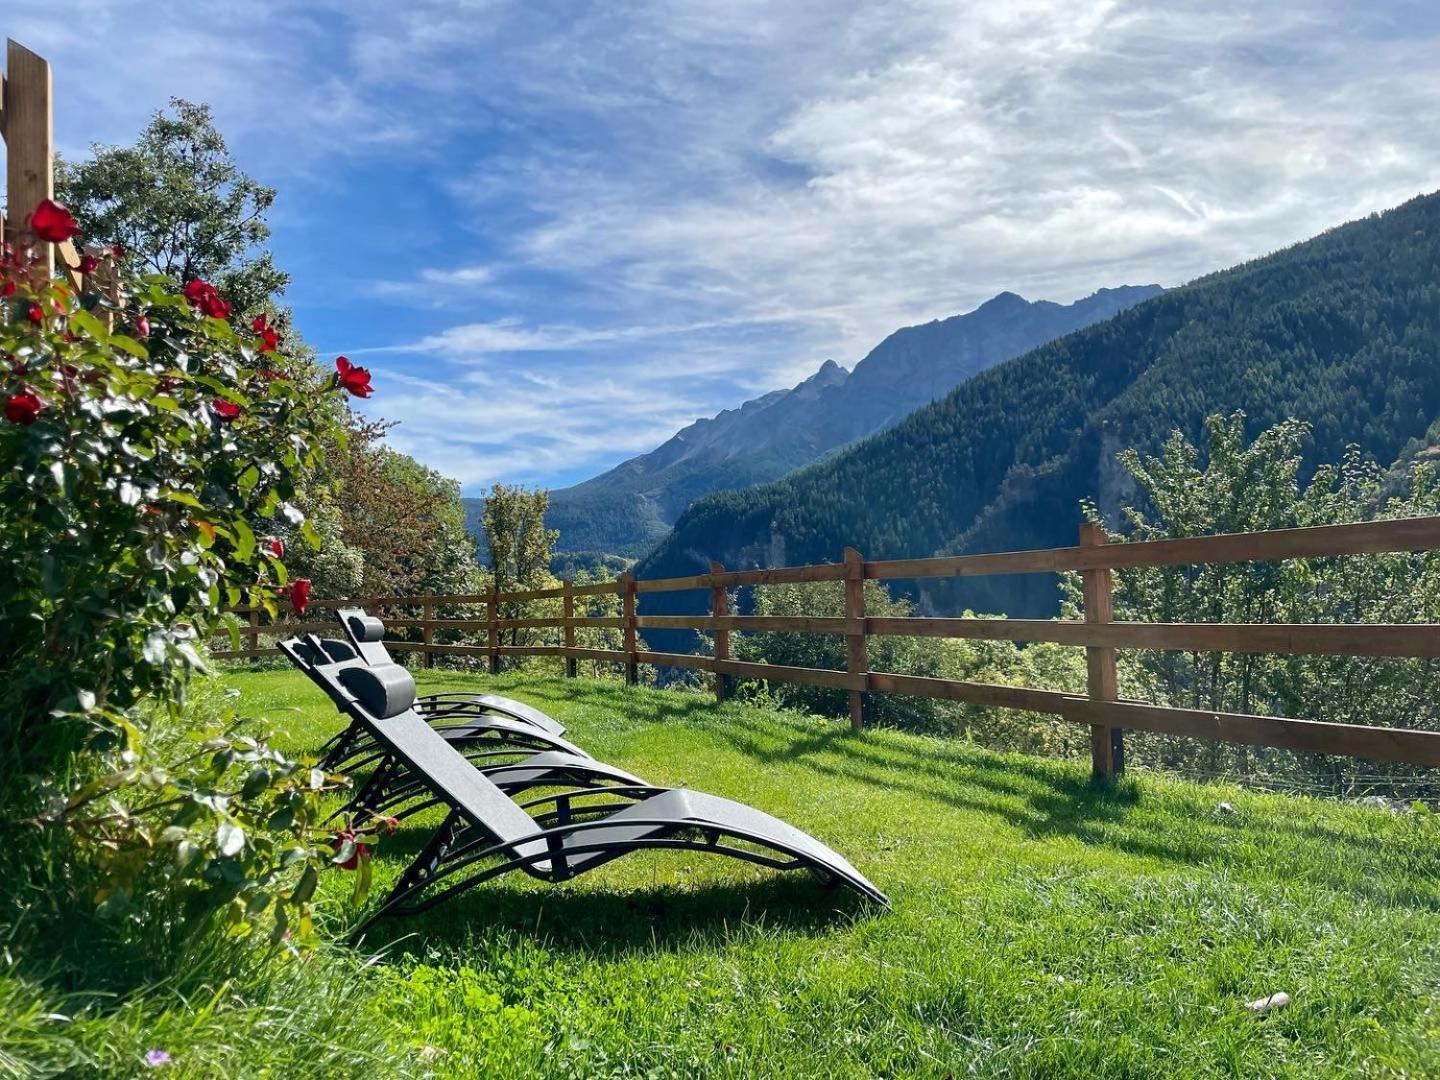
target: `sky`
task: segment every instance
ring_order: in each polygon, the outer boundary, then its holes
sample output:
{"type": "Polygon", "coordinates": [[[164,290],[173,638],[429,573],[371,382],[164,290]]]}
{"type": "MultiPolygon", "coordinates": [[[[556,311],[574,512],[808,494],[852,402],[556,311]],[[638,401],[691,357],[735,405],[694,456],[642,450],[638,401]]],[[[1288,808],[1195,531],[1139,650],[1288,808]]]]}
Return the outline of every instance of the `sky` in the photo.
{"type": "Polygon", "coordinates": [[[59,149],[81,157],[91,143],[126,144],[172,95],[209,103],[241,166],[280,193],[270,221],[299,331],[326,356],[342,353],[373,370],[377,392],[365,410],[397,422],[389,441],[478,494],[495,481],[564,487],[656,446],[688,422],[805,377],[829,357],[850,368],[894,328],[968,311],[1001,290],[1065,303],[1107,285],[1185,282],[1440,186],[1440,5],[1430,0],[970,0],[229,0],[7,0],[0,29],[53,62],[59,149]]]}

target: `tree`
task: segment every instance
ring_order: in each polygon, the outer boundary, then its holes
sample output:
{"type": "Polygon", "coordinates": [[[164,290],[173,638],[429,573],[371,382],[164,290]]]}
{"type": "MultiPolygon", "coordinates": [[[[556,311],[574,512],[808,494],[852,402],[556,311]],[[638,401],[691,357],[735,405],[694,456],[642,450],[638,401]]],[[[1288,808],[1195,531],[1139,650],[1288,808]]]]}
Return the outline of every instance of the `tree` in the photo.
{"type": "MultiPolygon", "coordinates": [[[[482,523],[490,554],[490,566],[494,587],[500,592],[548,587],[556,583],[550,571],[553,547],[559,532],[545,528],[544,521],[549,499],[548,492],[543,490],[530,491],[520,487],[496,483],[493,487],[482,512],[482,523]]],[[[518,618],[518,605],[508,604],[502,612],[504,618],[518,618]]],[[[511,645],[519,643],[518,630],[511,629],[511,645]]]]}
{"type": "Polygon", "coordinates": [[[271,233],[265,219],[277,193],[244,173],[233,159],[207,105],[172,98],[169,111],[157,111],[133,147],[92,146],[92,159],[81,163],[59,162],[56,173],[57,195],[69,207],[90,243],[122,244],[133,267],[187,281],[198,277],[215,283],[242,315],[259,310],[285,289],[290,277],[274,265],[272,254],[263,248],[271,233]]]}
{"type": "MultiPolygon", "coordinates": [[[[1399,474],[1389,473],[1352,446],[1339,463],[1321,464],[1307,485],[1300,479],[1309,426],[1293,420],[1282,421],[1246,441],[1244,412],[1208,417],[1203,449],[1175,431],[1156,457],[1126,450],[1119,458],[1145,499],[1123,510],[1127,540],[1136,541],[1428,515],[1440,512],[1440,492],[1433,465],[1421,460],[1399,474]]],[[[1126,621],[1237,623],[1429,623],[1440,619],[1440,556],[1427,552],[1121,570],[1116,574],[1115,618],[1126,621]]],[[[1423,659],[1307,656],[1123,650],[1120,654],[1121,675],[1131,694],[1163,704],[1336,722],[1440,730],[1440,714],[1433,697],[1436,661],[1423,659]]],[[[1134,759],[1191,770],[1283,780],[1342,791],[1354,785],[1362,767],[1349,760],[1135,734],[1128,747],[1134,759]]],[[[1066,586],[1074,603],[1080,587],[1072,575],[1066,586]]],[[[1396,768],[1389,773],[1392,780],[1414,771],[1396,768]]],[[[1086,514],[1098,522],[1099,512],[1089,505],[1086,514]]]]}

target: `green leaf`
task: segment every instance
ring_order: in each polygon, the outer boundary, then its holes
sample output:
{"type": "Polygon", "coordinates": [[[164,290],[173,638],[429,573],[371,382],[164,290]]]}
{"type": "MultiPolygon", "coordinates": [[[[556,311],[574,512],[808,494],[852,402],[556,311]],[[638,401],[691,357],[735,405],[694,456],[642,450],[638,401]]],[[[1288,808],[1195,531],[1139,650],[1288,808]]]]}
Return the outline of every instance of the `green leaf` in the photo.
{"type": "Polygon", "coordinates": [[[238,856],[244,848],[246,836],[244,830],[237,824],[232,821],[227,820],[221,822],[217,828],[216,835],[217,848],[220,854],[227,858],[238,856]]]}

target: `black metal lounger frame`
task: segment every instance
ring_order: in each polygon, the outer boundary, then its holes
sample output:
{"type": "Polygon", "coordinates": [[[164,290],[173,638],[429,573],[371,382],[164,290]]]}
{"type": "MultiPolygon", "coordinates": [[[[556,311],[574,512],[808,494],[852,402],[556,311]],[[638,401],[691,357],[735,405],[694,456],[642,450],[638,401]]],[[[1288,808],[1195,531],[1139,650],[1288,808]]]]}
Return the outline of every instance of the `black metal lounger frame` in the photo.
{"type": "MultiPolygon", "coordinates": [[[[682,850],[717,854],[781,870],[806,869],[828,883],[844,883],[871,900],[888,906],[885,896],[851,867],[849,876],[817,856],[764,833],[721,822],[660,816],[624,818],[623,829],[649,829],[658,834],[567,845],[566,838],[615,827],[612,815],[637,803],[614,803],[576,807],[576,798],[606,796],[644,800],[683,789],[623,786],[578,789],[545,796],[519,806],[523,813],[552,802],[553,811],[531,816],[536,829],[505,841],[489,824],[464,809],[443,782],[408,755],[404,746],[384,735],[383,718],[372,714],[332,676],[337,665],[318,665],[314,673],[347,699],[345,710],[391,748],[394,755],[432,793],[430,802],[450,805],[450,813],[402,875],[378,910],[357,929],[357,936],[386,916],[417,914],[482,883],[518,869],[545,882],[560,882],[636,850],[682,850]],[[424,892],[480,863],[497,858],[504,861],[475,871],[427,897],[424,892]],[[722,844],[722,838],[753,845],[762,851],[722,844]],[[587,859],[577,868],[572,862],[579,856],[601,856],[587,859]],[[541,843],[541,849],[526,853],[520,849],[541,843]],[[697,832],[705,839],[689,839],[697,832]]],[[[437,736],[431,751],[437,754],[459,753],[437,736]]],[[[280,645],[293,658],[294,638],[280,645]]],[[[759,811],[733,803],[741,810],[760,815],[759,811]]],[[[481,774],[476,774],[480,783],[491,783],[481,774]]]]}

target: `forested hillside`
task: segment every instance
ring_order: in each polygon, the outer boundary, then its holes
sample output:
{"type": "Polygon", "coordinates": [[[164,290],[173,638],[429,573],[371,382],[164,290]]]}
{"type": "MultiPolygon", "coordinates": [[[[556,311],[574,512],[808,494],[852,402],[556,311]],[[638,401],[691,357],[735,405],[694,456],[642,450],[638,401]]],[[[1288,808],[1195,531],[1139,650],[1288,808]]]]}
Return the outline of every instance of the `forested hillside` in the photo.
{"type": "MultiPolygon", "coordinates": [[[[717,494],[694,505],[637,571],[642,577],[692,574],[716,557],[731,567],[836,560],[847,543],[875,558],[1074,544],[1082,498],[1095,499],[1108,512],[1136,495],[1115,459],[1122,447],[1154,452],[1174,428],[1197,440],[1206,416],[1244,408],[1254,431],[1293,416],[1312,425],[1306,461],[1337,460],[1350,442],[1387,464],[1440,413],[1440,195],[1430,195],[1250,263],[1206,277],[974,377],[942,400],[918,411],[889,430],[776,482],[747,491],[717,494]]],[[[1015,615],[1053,615],[1059,599],[1053,578],[956,579],[926,597],[948,608],[963,605],[1015,615]]]]}
{"type": "Polygon", "coordinates": [[[887,428],[917,408],[938,399],[975,374],[1079,328],[1098,322],[1162,291],[1158,285],[1107,287],[1070,304],[1026,300],[1011,292],[1002,292],[971,312],[894,331],[849,371],[828,359],[812,376],[792,388],[773,392],[687,426],[661,446],[578,485],[552,492],[547,524],[560,532],[557,552],[601,552],[637,558],[652,550],[690,503],[715,491],[741,489],[773,480],[838,448],[887,428]]]}

